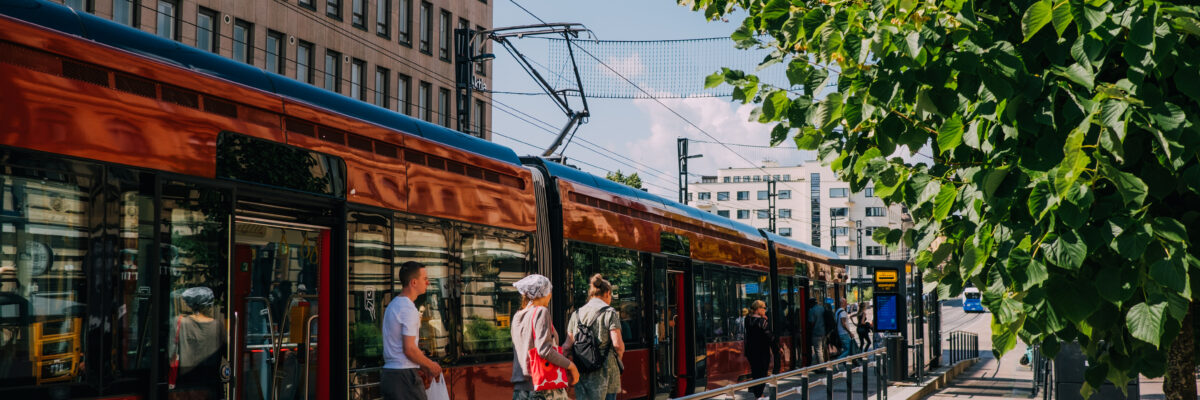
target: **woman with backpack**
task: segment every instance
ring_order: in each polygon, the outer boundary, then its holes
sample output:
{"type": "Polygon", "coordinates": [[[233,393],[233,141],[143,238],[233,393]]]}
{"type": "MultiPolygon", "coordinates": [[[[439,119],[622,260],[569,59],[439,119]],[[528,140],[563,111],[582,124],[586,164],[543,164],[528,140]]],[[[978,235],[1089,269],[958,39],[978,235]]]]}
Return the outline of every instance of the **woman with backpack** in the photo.
{"type": "Polygon", "coordinates": [[[613,296],[611,283],[603,278],[601,274],[595,274],[590,280],[588,287],[589,301],[573,313],[568,322],[568,341],[572,342],[571,355],[581,374],[579,382],[575,387],[576,400],[615,400],[621,388],[620,379],[621,370],[620,361],[625,349],[621,331],[621,320],[618,312],[610,306],[613,296]]]}

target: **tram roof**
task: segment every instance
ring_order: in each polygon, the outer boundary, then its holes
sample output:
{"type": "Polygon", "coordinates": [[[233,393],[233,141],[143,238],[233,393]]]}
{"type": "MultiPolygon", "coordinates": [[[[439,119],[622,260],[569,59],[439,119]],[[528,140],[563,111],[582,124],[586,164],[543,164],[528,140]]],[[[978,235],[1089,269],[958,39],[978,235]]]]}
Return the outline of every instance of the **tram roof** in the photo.
{"type": "Polygon", "coordinates": [[[830,250],[821,248],[770,232],[765,230],[761,230],[763,236],[765,236],[770,241],[815,254],[832,260],[838,258],[837,254],[830,250]]]}
{"type": "Polygon", "coordinates": [[[413,134],[448,146],[489,157],[515,165],[521,165],[519,157],[511,149],[485,140],[389,110],[279,75],[171,40],[86,13],[79,13],[65,6],[42,0],[0,0],[0,14],[87,39],[172,65],[226,80],[392,129],[413,134]]]}
{"type": "Polygon", "coordinates": [[[699,220],[756,237],[762,237],[757,229],[745,224],[691,207],[635,188],[584,172],[574,168],[542,158],[537,158],[545,165],[551,176],[564,179],[619,195],[638,199],[652,203],[657,203],[670,210],[699,220]]]}

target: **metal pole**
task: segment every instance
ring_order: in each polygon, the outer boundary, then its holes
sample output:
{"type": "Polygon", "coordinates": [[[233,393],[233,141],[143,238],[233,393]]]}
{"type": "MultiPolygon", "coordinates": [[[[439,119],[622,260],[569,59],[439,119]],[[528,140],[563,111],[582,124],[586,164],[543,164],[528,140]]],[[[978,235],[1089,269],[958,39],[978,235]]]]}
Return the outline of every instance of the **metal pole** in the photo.
{"type": "Polygon", "coordinates": [[[802,390],[800,392],[801,396],[801,400],[809,400],[809,378],[807,374],[804,374],[801,379],[801,386],[802,390]]]}
{"type": "Polygon", "coordinates": [[[678,177],[679,202],[685,204],[686,204],[687,191],[687,180],[686,182],[687,171],[688,139],[684,138],[677,138],[677,155],[679,172],[678,177]]]}
{"type": "Polygon", "coordinates": [[[847,399],[851,399],[853,395],[853,372],[854,368],[858,363],[858,359],[855,360],[851,360],[851,363],[843,364],[846,365],[846,383],[847,399]]]}
{"type": "Polygon", "coordinates": [[[826,381],[825,385],[826,389],[826,399],[833,399],[834,372],[836,369],[836,365],[826,369],[826,381]]]}
{"type": "Polygon", "coordinates": [[[767,186],[768,188],[768,200],[769,222],[768,232],[777,233],[776,225],[777,227],[776,204],[776,183],[773,178],[768,178],[767,186]]]}
{"type": "Polygon", "coordinates": [[[862,400],[868,400],[869,384],[869,376],[868,371],[870,367],[870,358],[862,358],[862,368],[863,366],[862,375],[862,400]]]}

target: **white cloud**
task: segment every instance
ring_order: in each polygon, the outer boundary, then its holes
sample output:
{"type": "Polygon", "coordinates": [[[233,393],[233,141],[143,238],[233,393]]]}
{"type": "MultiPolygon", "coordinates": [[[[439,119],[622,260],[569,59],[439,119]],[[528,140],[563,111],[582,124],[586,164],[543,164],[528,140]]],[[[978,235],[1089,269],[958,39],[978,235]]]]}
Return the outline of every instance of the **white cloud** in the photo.
{"type": "Polygon", "coordinates": [[[612,68],[611,70],[603,65],[598,64],[595,66],[599,71],[602,76],[607,76],[611,79],[615,80],[622,81],[616,74],[637,82],[637,78],[646,73],[647,68],[641,57],[640,53],[635,52],[626,57],[615,57],[605,60],[605,64],[612,68]]]}

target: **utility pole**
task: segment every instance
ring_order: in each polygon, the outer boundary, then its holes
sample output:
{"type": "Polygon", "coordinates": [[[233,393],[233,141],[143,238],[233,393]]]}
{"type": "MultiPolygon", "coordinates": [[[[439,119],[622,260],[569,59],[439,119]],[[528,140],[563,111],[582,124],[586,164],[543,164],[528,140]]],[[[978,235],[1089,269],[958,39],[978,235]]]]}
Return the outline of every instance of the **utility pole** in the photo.
{"type": "Polygon", "coordinates": [[[767,180],[768,194],[769,228],[768,226],[768,231],[772,233],[777,233],[776,198],[776,182],[773,178],[767,180]]]}
{"type": "MultiPolygon", "coordinates": [[[[471,106],[472,94],[475,88],[474,70],[476,61],[475,56],[476,47],[474,37],[476,33],[473,29],[466,29],[460,28],[454,30],[455,38],[455,67],[456,83],[457,129],[461,132],[473,134],[470,124],[471,116],[471,106]]],[[[486,138],[485,132],[479,132],[475,135],[481,138],[486,138]]]]}
{"type": "Polygon", "coordinates": [[[863,234],[862,221],[855,221],[855,226],[857,230],[857,251],[859,259],[863,258],[863,234]]]}
{"type": "Polygon", "coordinates": [[[691,155],[688,154],[688,138],[677,138],[677,154],[679,169],[678,183],[679,195],[679,203],[687,204],[687,178],[688,174],[687,169],[687,160],[693,158],[698,158],[703,156],[701,154],[691,155]]]}

